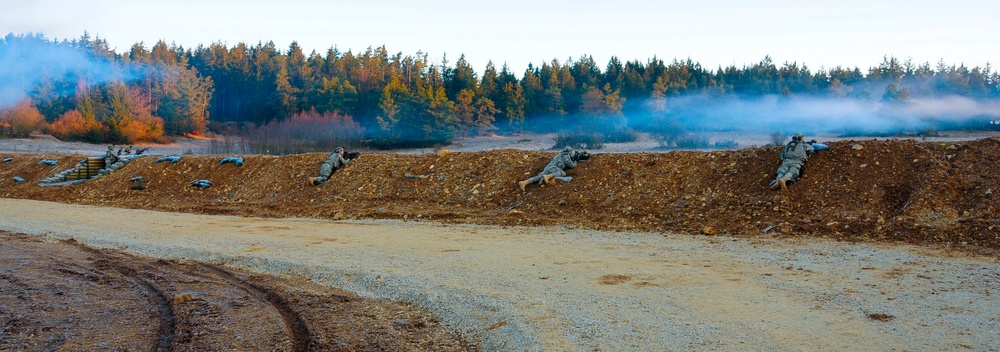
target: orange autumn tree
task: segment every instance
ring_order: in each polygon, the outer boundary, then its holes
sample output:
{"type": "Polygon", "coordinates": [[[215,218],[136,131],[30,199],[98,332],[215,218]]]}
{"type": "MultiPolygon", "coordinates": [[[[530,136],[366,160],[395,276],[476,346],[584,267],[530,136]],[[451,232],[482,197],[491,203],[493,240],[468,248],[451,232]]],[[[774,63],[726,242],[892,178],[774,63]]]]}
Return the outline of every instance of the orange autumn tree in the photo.
{"type": "Polygon", "coordinates": [[[33,132],[44,126],[44,117],[30,101],[26,99],[13,106],[0,109],[0,131],[7,136],[15,138],[26,138],[33,132]]]}

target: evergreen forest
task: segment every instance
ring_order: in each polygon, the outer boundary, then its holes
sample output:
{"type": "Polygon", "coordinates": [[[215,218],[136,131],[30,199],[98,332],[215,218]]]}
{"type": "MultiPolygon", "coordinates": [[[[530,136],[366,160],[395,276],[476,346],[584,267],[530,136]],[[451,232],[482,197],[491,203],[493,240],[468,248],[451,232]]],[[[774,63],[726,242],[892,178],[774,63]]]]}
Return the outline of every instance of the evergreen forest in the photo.
{"type": "MultiPolygon", "coordinates": [[[[990,67],[968,67],[960,63],[917,63],[889,56],[870,68],[836,67],[815,70],[797,62],[774,63],[768,56],[750,65],[707,68],[691,60],[651,58],[644,61],[622,61],[616,58],[600,64],[589,55],[529,64],[525,72],[512,72],[507,66],[497,67],[491,62],[479,73],[462,56],[431,58],[428,53],[391,53],[386,47],[371,47],[361,52],[341,51],[334,47],[323,53],[306,52],[296,43],[280,49],[271,42],[228,46],[218,43],[189,49],[159,41],[148,48],[139,42],[123,53],[110,49],[106,40],[85,34],[76,39],[56,41],[39,34],[7,34],[0,42],[0,110],[0,135],[22,137],[40,129],[60,139],[104,143],[167,142],[167,136],[242,133],[263,135],[288,134],[302,138],[333,138],[356,147],[385,148],[443,145],[459,137],[528,132],[556,132],[587,137],[596,142],[629,141],[637,130],[675,136],[687,130],[726,128],[752,123],[754,115],[738,109],[720,113],[722,107],[738,107],[745,102],[767,102],[778,107],[808,101],[849,101],[912,114],[919,105],[923,120],[952,123],[927,128],[991,129],[1000,125],[997,109],[1000,98],[1000,75],[990,67]],[[974,102],[977,108],[966,111],[928,108],[922,101],[974,102]]],[[[919,128],[924,125],[905,125],[897,128],[919,128]]],[[[840,131],[850,134],[850,125],[840,131]]]]}

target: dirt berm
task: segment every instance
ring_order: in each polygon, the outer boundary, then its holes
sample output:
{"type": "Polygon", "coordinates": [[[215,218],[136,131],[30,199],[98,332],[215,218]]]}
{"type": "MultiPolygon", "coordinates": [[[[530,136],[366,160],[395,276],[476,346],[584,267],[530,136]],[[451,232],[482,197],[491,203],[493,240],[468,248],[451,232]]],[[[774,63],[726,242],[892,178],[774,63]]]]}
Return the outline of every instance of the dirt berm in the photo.
{"type": "Polygon", "coordinates": [[[934,143],[905,140],[875,140],[830,142],[832,149],[811,157],[803,178],[786,192],[767,190],[778,164],[779,147],[707,152],[681,151],[662,153],[598,154],[568,172],[574,181],[547,186],[531,185],[523,193],[515,183],[539,172],[555,153],[506,149],[493,151],[412,155],[369,152],[349,164],[321,186],[306,185],[306,178],[316,174],[327,153],[316,153],[287,156],[244,156],[244,165],[218,163],[224,156],[183,156],[178,163],[158,162],[155,156],[137,158],[119,170],[101,178],[66,187],[38,187],[38,182],[83,160],[86,155],[4,154],[13,159],[0,165],[0,197],[32,199],[70,203],[194,213],[337,219],[358,218],[425,219],[448,222],[500,225],[560,225],[596,229],[718,234],[742,237],[772,235],[818,236],[849,240],[881,240],[954,245],[993,254],[1000,246],[1000,210],[995,193],[1000,191],[1000,137],[963,142],[934,143]],[[130,179],[141,175],[147,186],[144,190],[132,190],[130,179]],[[213,182],[210,188],[191,187],[189,183],[202,179],[213,182]],[[58,166],[37,165],[42,158],[59,160],[58,166]],[[430,175],[421,179],[405,178],[405,174],[430,175]],[[16,175],[25,182],[12,181],[16,175]]]}

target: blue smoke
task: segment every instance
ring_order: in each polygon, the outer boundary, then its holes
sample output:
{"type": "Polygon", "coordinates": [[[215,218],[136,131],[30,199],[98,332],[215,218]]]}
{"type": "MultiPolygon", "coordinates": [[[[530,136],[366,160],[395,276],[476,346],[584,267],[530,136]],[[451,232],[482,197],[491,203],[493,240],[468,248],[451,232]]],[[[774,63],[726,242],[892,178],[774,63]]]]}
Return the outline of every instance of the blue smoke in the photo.
{"type": "MultiPolygon", "coordinates": [[[[658,124],[664,119],[675,119],[691,132],[738,132],[769,133],[774,131],[837,134],[852,133],[875,134],[962,128],[987,127],[991,120],[1000,119],[1000,100],[979,100],[958,96],[932,97],[915,97],[904,103],[891,103],[873,99],[833,98],[802,96],[787,97],[781,96],[767,96],[752,98],[740,98],[734,97],[720,98],[703,95],[668,98],[664,105],[666,110],[655,111],[651,108],[639,113],[628,115],[629,124],[635,126],[646,126],[658,124]]],[[[656,106],[652,102],[643,105],[649,107],[656,106]]]]}
{"type": "Polygon", "coordinates": [[[5,108],[16,104],[26,98],[43,83],[69,81],[73,84],[56,84],[55,87],[66,87],[52,93],[58,96],[74,95],[77,85],[82,84],[87,87],[104,84],[113,81],[128,81],[141,77],[141,68],[134,66],[125,66],[108,57],[100,57],[87,53],[83,48],[75,47],[65,42],[58,43],[31,36],[23,37],[8,35],[0,41],[0,108],[5,108]]]}

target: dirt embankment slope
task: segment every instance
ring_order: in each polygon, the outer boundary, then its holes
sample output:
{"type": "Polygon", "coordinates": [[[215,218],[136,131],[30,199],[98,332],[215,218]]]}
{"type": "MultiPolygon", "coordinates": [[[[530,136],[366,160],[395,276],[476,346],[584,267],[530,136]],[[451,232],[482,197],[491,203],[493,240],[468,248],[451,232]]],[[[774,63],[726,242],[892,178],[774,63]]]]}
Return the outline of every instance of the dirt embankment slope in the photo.
{"type": "Polygon", "coordinates": [[[599,154],[568,171],[574,182],[550,186],[528,185],[528,192],[521,192],[515,183],[539,172],[555,153],[506,149],[484,152],[407,155],[369,152],[336,173],[327,183],[317,187],[306,185],[305,178],[316,174],[327,153],[285,156],[244,156],[244,165],[218,164],[222,156],[184,156],[179,163],[156,163],[157,156],[141,157],[111,175],[70,187],[38,187],[38,182],[84,159],[85,155],[7,154],[14,160],[0,165],[0,197],[170,211],[273,217],[426,219],[453,222],[504,225],[563,225],[597,229],[714,233],[751,237],[762,233],[829,237],[841,239],[868,239],[961,245],[991,251],[1000,250],[1000,207],[994,194],[1000,190],[1000,138],[989,138],[965,142],[933,143],[902,140],[841,141],[829,143],[833,150],[811,157],[805,176],[787,192],[767,190],[778,163],[779,147],[710,152],[682,151],[663,153],[599,154]],[[143,190],[131,190],[129,179],[141,175],[148,186],[143,190]],[[188,183],[202,178],[213,182],[210,188],[191,187],[188,183]],[[57,166],[36,165],[43,157],[60,160],[57,166]],[[424,179],[405,179],[406,174],[431,175],[424,179]],[[13,176],[23,177],[24,182],[14,183],[13,176]]]}

